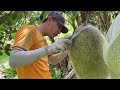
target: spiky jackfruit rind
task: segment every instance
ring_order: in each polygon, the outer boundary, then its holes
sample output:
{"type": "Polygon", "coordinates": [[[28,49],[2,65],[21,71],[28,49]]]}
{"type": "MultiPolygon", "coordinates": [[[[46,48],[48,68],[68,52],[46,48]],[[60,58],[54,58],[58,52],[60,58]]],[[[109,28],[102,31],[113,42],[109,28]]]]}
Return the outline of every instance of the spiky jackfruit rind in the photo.
{"type": "Polygon", "coordinates": [[[69,53],[70,61],[71,59],[73,67],[75,70],[76,74],[78,78],[85,79],[103,79],[107,78],[108,74],[109,74],[108,67],[105,63],[104,57],[103,54],[103,45],[105,41],[105,38],[103,34],[96,28],[92,26],[88,28],[83,30],[79,35],[72,40],[73,42],[73,43],[70,48],[69,53]]]}

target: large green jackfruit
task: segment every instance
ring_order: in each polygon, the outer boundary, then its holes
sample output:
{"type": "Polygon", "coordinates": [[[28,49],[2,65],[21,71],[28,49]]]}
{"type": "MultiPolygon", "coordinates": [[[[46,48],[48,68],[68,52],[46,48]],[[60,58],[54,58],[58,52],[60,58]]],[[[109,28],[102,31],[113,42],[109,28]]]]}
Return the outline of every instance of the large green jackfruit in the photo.
{"type": "Polygon", "coordinates": [[[103,45],[105,42],[105,38],[103,34],[96,28],[92,26],[89,26],[89,27],[83,30],[72,40],[73,42],[73,44],[71,46],[68,54],[71,61],[72,61],[72,65],[75,71],[78,78],[85,79],[104,79],[108,77],[109,72],[108,67],[105,63],[103,52],[103,45]]]}

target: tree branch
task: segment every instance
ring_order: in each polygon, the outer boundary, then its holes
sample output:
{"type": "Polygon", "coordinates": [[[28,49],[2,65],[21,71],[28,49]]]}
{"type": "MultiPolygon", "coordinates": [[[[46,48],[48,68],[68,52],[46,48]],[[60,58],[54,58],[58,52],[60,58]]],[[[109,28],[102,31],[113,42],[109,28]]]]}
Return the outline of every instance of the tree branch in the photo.
{"type": "Polygon", "coordinates": [[[75,71],[72,69],[69,73],[64,79],[72,79],[73,76],[75,76],[75,71]]]}

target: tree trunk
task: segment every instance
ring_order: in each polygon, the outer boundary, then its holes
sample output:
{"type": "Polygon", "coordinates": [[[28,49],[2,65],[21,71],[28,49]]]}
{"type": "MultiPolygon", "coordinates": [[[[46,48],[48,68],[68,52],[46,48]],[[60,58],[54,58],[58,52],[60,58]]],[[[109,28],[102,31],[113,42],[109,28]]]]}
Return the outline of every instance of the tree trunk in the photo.
{"type": "Polygon", "coordinates": [[[108,16],[108,12],[104,11],[104,19],[107,32],[110,26],[110,17],[108,16]]]}
{"type": "Polygon", "coordinates": [[[81,16],[82,20],[82,23],[86,21],[86,12],[84,11],[80,11],[81,16]]]}

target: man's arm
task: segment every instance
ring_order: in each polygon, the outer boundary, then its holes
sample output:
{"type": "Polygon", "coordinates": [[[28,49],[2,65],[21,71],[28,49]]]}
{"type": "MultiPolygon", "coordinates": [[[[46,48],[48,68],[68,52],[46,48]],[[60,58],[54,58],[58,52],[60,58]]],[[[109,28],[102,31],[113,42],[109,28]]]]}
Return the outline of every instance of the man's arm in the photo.
{"type": "Polygon", "coordinates": [[[20,66],[24,66],[28,65],[32,63],[40,58],[44,57],[46,55],[50,55],[60,52],[60,51],[65,49],[68,48],[69,45],[72,44],[72,41],[68,39],[62,39],[60,40],[59,40],[50,45],[46,46],[43,47],[38,49],[29,51],[25,51],[13,50],[11,53],[9,60],[9,65],[13,68],[20,66]]]}
{"type": "Polygon", "coordinates": [[[52,54],[54,55],[49,56],[48,60],[49,64],[50,64],[54,65],[59,63],[67,56],[68,52],[66,51],[62,51],[56,54],[52,54]]]}
{"type": "Polygon", "coordinates": [[[47,53],[45,49],[47,47],[44,47],[39,49],[28,51],[24,51],[14,50],[12,51],[9,59],[9,63],[10,67],[14,68],[20,66],[24,66],[28,65],[32,63],[38,59],[45,56],[46,54],[47,56],[47,53]]]}

